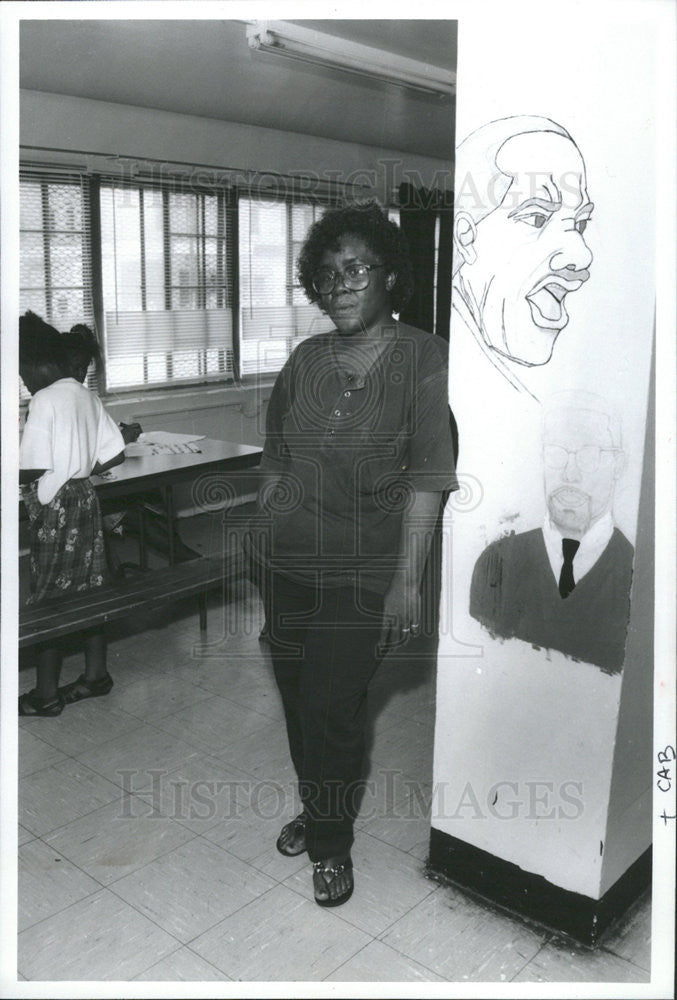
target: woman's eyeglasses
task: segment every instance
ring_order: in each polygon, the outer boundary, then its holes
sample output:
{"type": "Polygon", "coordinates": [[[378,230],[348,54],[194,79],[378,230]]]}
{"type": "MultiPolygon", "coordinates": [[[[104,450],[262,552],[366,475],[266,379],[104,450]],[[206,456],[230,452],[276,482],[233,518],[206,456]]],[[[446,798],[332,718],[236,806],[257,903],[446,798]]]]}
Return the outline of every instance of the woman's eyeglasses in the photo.
{"type": "Polygon", "coordinates": [[[358,291],[366,289],[370,283],[370,271],[386,266],[382,264],[369,265],[365,264],[350,264],[342,271],[335,271],[329,268],[321,268],[313,275],[312,286],[318,294],[324,295],[332,292],[339,277],[345,288],[352,291],[358,291]]]}

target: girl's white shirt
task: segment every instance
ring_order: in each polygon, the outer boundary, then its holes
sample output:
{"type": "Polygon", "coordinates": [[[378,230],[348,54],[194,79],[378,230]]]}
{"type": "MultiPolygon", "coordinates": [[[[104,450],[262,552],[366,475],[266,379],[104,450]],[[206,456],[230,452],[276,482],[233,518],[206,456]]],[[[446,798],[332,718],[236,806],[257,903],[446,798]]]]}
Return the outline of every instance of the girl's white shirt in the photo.
{"type": "Polygon", "coordinates": [[[38,498],[43,505],[48,504],[67,481],[73,478],[84,478],[90,475],[96,462],[103,464],[124,450],[124,442],[119,429],[104,407],[99,397],[73,378],[63,378],[37,392],[30,400],[27,419],[20,446],[20,469],[46,469],[38,482],[38,498]]]}

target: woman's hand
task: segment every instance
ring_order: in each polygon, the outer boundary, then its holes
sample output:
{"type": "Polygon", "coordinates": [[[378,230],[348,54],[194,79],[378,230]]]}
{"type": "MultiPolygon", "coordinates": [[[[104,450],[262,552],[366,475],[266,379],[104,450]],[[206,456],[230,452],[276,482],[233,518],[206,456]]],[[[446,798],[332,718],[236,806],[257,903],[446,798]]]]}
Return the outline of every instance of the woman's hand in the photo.
{"type": "Polygon", "coordinates": [[[420,633],[421,608],[421,601],[420,588],[404,581],[401,575],[397,574],[385,596],[384,605],[384,619],[380,639],[381,646],[390,648],[402,644],[420,633]]]}
{"type": "Polygon", "coordinates": [[[421,588],[427,559],[441,505],[441,494],[437,492],[427,492],[417,491],[411,504],[403,517],[397,569],[384,600],[384,622],[381,634],[381,645],[386,648],[401,645],[409,639],[418,635],[421,627],[421,588]]]}

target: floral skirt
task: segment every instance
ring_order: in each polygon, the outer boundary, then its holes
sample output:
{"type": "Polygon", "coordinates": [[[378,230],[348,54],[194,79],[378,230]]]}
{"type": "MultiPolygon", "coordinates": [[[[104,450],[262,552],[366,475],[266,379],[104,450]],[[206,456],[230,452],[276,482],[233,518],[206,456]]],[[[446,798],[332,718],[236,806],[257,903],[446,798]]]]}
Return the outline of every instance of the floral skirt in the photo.
{"type": "Polygon", "coordinates": [[[69,480],[57,493],[50,503],[42,505],[37,497],[37,481],[21,489],[30,524],[30,594],[27,603],[34,604],[65,597],[102,586],[107,582],[102,522],[98,499],[89,479],[69,480]]]}

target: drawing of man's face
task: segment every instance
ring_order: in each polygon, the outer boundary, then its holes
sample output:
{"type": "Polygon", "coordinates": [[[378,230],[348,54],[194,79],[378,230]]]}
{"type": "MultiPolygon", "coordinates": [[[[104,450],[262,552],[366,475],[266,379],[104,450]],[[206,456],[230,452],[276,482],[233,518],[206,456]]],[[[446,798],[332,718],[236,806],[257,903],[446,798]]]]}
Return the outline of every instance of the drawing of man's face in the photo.
{"type": "Polygon", "coordinates": [[[461,286],[487,345],[504,356],[527,366],[544,365],[551,357],[557,337],[568,321],[565,296],[578,290],[588,278],[592,256],[583,235],[593,209],[586,190],[585,166],[577,147],[569,137],[554,132],[534,131],[510,137],[500,149],[496,160],[499,171],[513,179],[500,205],[476,224],[461,212],[457,219],[457,240],[463,260],[460,272],[461,286]]]}
{"type": "Polygon", "coordinates": [[[623,455],[620,448],[614,447],[607,414],[589,410],[562,409],[552,412],[546,421],[543,445],[545,494],[550,520],[565,537],[580,537],[601,517],[611,510],[616,480],[622,471],[623,455]]]}

